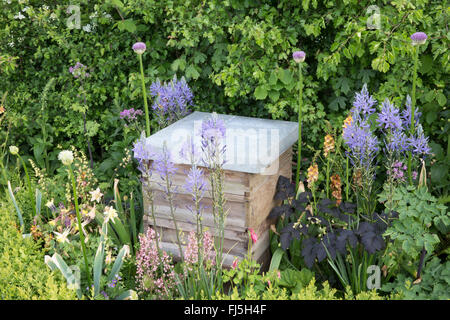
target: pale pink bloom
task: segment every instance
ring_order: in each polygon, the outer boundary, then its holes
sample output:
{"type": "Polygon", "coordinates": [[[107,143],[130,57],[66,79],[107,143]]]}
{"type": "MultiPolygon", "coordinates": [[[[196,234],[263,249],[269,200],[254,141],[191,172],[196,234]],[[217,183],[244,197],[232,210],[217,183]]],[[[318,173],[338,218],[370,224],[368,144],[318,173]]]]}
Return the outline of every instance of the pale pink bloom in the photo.
{"type": "Polygon", "coordinates": [[[252,228],[249,228],[250,235],[251,239],[253,242],[254,243],[256,243],[258,239],[257,235],[252,228]]]}

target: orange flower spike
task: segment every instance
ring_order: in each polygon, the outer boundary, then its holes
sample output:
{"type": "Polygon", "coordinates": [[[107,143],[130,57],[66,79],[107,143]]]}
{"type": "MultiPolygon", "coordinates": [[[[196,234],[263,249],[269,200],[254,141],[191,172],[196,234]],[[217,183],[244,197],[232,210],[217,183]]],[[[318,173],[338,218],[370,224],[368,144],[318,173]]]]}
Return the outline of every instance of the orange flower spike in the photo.
{"type": "Polygon", "coordinates": [[[330,177],[331,182],[332,196],[337,200],[336,203],[336,205],[340,205],[340,204],[342,200],[341,183],[341,179],[339,175],[337,174],[335,174],[330,177]]]}
{"type": "Polygon", "coordinates": [[[331,134],[327,134],[325,137],[324,142],[324,156],[327,157],[329,152],[333,151],[335,146],[335,142],[333,137],[331,134]]]}
{"type": "Polygon", "coordinates": [[[344,120],[343,129],[344,129],[351,125],[351,124],[353,120],[351,115],[350,115],[344,120]]]}
{"type": "Polygon", "coordinates": [[[308,168],[307,173],[307,180],[309,188],[311,188],[314,183],[318,180],[318,165],[315,163],[308,168]]]}

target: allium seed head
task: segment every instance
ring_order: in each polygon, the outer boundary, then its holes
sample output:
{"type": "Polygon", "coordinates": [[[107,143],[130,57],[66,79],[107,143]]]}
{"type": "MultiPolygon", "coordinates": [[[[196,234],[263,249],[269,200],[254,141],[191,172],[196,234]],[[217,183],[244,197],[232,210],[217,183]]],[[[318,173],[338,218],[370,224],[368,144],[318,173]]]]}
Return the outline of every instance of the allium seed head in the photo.
{"type": "Polygon", "coordinates": [[[297,63],[304,62],[306,55],[304,51],[295,51],[292,56],[295,62],[297,63]]]}
{"type": "Polygon", "coordinates": [[[414,45],[420,45],[425,43],[428,37],[424,32],[417,32],[413,34],[412,34],[410,38],[411,38],[413,46],[414,45]]]}
{"type": "Polygon", "coordinates": [[[139,42],[135,43],[132,47],[132,49],[138,54],[143,54],[145,52],[146,48],[146,47],[145,43],[141,42],[139,42]]]}

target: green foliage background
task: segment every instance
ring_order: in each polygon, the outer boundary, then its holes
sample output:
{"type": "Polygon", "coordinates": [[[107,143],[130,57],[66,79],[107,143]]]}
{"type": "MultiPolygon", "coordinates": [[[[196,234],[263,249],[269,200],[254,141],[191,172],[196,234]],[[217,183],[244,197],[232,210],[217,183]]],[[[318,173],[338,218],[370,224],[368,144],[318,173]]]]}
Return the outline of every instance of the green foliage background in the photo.
{"type": "Polygon", "coordinates": [[[35,120],[40,118],[40,94],[50,78],[55,77],[54,87],[47,95],[48,120],[52,145],[66,147],[72,144],[86,151],[80,102],[77,96],[77,85],[67,69],[78,61],[90,67],[92,76],[86,84],[88,129],[97,161],[103,161],[100,168],[105,172],[117,166],[123,156],[124,134],[118,114],[123,108],[142,108],[138,72],[138,61],[130,46],[139,39],[147,44],[144,60],[147,86],[158,77],[162,80],[171,79],[175,73],[186,78],[195,95],[196,110],[296,121],[297,69],[291,57],[293,51],[300,49],[306,52],[304,134],[306,142],[318,148],[322,142],[326,120],[340,127],[351,106],[355,90],[359,91],[365,81],[380,103],[387,97],[402,106],[411,87],[412,69],[410,34],[423,30],[429,37],[426,45],[420,47],[420,55],[417,96],[425,131],[429,135],[435,158],[430,174],[434,187],[439,189],[448,186],[449,134],[448,86],[449,56],[448,8],[446,1],[371,1],[349,0],[336,1],[316,0],[213,0],[207,1],[175,0],[40,1],[39,0],[1,1],[0,20],[0,48],[2,55],[16,57],[16,68],[1,71],[0,93],[9,91],[6,106],[21,115],[22,124],[13,129],[10,141],[37,157],[41,128],[35,120]],[[81,17],[81,29],[68,29],[67,22],[75,12],[67,12],[68,5],[79,5],[81,17]],[[369,29],[367,25],[376,21],[378,12],[380,29],[369,29]],[[24,19],[16,17],[20,11],[24,19]]]}
{"type": "Polygon", "coordinates": [[[32,300],[36,299],[49,300],[57,300],[76,299],[75,291],[68,289],[65,279],[57,273],[52,273],[44,263],[44,253],[39,243],[35,242],[32,238],[23,239],[21,234],[16,225],[16,212],[6,201],[0,205],[0,300],[32,300]]]}

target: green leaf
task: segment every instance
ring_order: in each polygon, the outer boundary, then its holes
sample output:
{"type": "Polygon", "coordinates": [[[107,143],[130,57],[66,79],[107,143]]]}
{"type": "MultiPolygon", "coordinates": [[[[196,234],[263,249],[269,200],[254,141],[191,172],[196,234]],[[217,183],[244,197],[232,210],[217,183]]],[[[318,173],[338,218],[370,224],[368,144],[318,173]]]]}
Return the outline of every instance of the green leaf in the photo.
{"type": "Polygon", "coordinates": [[[426,121],[428,124],[432,124],[435,121],[437,117],[437,112],[433,111],[431,111],[426,113],[426,121]]]}
{"type": "Polygon", "coordinates": [[[286,85],[290,84],[293,80],[293,76],[290,70],[286,69],[280,69],[278,72],[278,78],[286,85]]]}
{"type": "Polygon", "coordinates": [[[257,100],[262,100],[266,98],[268,93],[266,87],[264,86],[258,86],[255,90],[254,95],[257,100]]]}
{"type": "Polygon", "coordinates": [[[102,234],[100,241],[99,246],[98,246],[94,260],[93,274],[94,284],[94,296],[98,295],[100,291],[100,281],[102,272],[104,257],[104,248],[105,246],[104,241],[104,237],[102,234]]]}
{"type": "Polygon", "coordinates": [[[280,96],[280,92],[275,90],[271,90],[268,95],[272,102],[277,102],[280,96]]]}
{"type": "Polygon", "coordinates": [[[130,250],[128,245],[124,245],[119,252],[116,258],[112,268],[109,276],[108,277],[108,281],[112,281],[117,274],[119,273],[120,269],[121,268],[125,257],[129,252],[130,250]]]}
{"type": "Polygon", "coordinates": [[[126,19],[128,20],[119,21],[117,24],[120,31],[121,31],[125,30],[131,33],[134,33],[136,30],[136,26],[135,22],[131,19],[126,19]]]}
{"type": "Polygon", "coordinates": [[[445,164],[438,164],[431,166],[430,177],[431,175],[431,181],[434,183],[440,183],[445,182],[448,176],[449,169],[448,165],[444,163],[445,164]]]}
{"type": "Polygon", "coordinates": [[[270,263],[269,272],[275,270],[279,269],[280,264],[282,256],[283,256],[284,252],[285,251],[280,248],[277,248],[273,255],[270,263]]]}
{"type": "Polygon", "coordinates": [[[187,69],[186,70],[186,78],[189,79],[193,79],[195,80],[199,78],[200,74],[193,65],[189,65],[187,69]]]}
{"type": "Polygon", "coordinates": [[[443,107],[447,103],[447,99],[445,95],[441,92],[440,91],[437,95],[437,100],[439,104],[439,105],[443,107]]]}
{"type": "Polygon", "coordinates": [[[23,230],[24,226],[23,217],[22,219],[22,214],[18,206],[11,187],[10,181],[7,181],[9,195],[12,201],[18,215],[20,225],[22,230],[23,230]]]}

